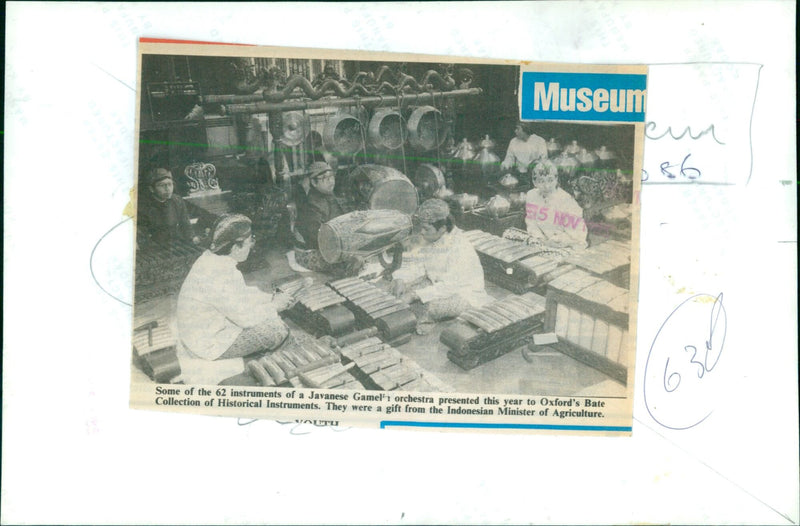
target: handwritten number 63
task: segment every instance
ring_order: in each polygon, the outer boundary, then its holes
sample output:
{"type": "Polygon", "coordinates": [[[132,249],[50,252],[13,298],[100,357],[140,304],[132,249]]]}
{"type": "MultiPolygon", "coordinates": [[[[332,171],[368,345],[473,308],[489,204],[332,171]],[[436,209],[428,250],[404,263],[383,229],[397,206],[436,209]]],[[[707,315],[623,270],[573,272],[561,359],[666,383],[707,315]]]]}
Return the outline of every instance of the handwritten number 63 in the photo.
{"type": "MultiPolygon", "coordinates": [[[[714,333],[721,310],[717,307],[718,303],[716,301],[712,311],[712,317],[710,323],[709,339],[705,343],[705,354],[702,361],[697,360],[697,347],[693,345],[685,345],[683,350],[687,353],[691,353],[691,358],[683,365],[688,365],[693,364],[697,366],[697,377],[701,379],[708,373],[712,371],[719,361],[720,355],[718,354],[716,360],[709,366],[708,361],[709,353],[713,348],[713,341],[714,333]]],[[[681,382],[681,374],[676,371],[668,374],[671,359],[667,357],[664,370],[664,387],[667,392],[674,392],[679,386],[681,382]]],[[[722,294],[717,297],[717,301],[721,300],[722,294]]]]}
{"type": "MultiPolygon", "coordinates": [[[[688,345],[683,348],[687,353],[691,351],[692,355],[688,363],[698,365],[697,374],[698,378],[703,378],[704,374],[713,370],[715,364],[710,367],[707,366],[708,354],[708,349],[706,349],[705,360],[702,362],[696,360],[697,354],[697,348],[692,345],[688,345]]],[[[677,372],[673,372],[668,375],[667,373],[669,369],[670,358],[667,358],[664,371],[664,387],[667,392],[673,392],[679,387],[681,380],[681,375],[677,372]],[[675,380],[673,385],[673,379],[675,380]]]]}

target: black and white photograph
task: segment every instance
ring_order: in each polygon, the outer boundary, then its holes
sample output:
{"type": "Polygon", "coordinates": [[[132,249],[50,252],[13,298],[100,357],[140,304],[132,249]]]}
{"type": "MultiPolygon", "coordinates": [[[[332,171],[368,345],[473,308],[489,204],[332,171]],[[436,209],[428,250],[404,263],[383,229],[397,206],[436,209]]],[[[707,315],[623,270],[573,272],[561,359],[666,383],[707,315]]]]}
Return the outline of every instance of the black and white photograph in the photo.
{"type": "MultiPolygon", "coordinates": [[[[561,424],[588,418],[602,428],[604,416],[583,406],[603,407],[605,396],[630,407],[628,384],[632,361],[630,318],[636,303],[630,287],[638,189],[633,176],[641,147],[640,124],[520,120],[520,65],[385,55],[380,57],[281,50],[237,56],[165,52],[155,42],[157,53],[141,52],[132,387],[148,386],[147,400],[156,408],[170,410],[201,403],[166,385],[215,386],[205,410],[266,409],[337,412],[343,399],[390,403],[377,415],[343,415],[350,418],[497,417],[525,423],[540,410],[492,401],[492,395],[543,395],[561,424]],[[296,397],[314,401],[282,400],[280,388],[312,390],[296,397]],[[478,395],[437,399],[436,393],[478,395]],[[409,393],[402,400],[387,393],[409,393]]],[[[569,103],[567,90],[562,89],[562,108],[569,103]]]]}

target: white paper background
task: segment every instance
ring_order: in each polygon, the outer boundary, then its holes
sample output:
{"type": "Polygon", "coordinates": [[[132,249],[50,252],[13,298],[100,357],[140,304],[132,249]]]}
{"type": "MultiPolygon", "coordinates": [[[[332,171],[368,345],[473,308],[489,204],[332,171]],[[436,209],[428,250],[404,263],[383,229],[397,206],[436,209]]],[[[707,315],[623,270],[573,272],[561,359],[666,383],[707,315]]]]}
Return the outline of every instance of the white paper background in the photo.
{"type": "MultiPolygon", "coordinates": [[[[382,4],[7,4],[6,21],[4,328],[2,523],[630,523],[634,522],[792,524],[798,522],[796,182],[793,2],[724,3],[626,2],[382,4]],[[240,428],[234,420],[128,410],[130,309],[98,288],[89,269],[90,254],[100,238],[121,220],[133,178],[136,41],[141,36],[274,45],[430,53],[546,61],[612,63],[747,62],[763,65],[753,121],[753,175],[746,187],[737,176],[734,187],[645,185],[642,196],[641,292],[636,387],[640,396],[647,352],[663,320],[690,293],[724,293],[729,326],[714,416],[694,429],[677,433],[658,426],[637,398],[633,437],[612,439],[301,428],[260,421],[240,428]]],[[[109,291],[130,302],[132,228],[129,221],[108,235],[97,248],[94,275],[109,291]]]]}

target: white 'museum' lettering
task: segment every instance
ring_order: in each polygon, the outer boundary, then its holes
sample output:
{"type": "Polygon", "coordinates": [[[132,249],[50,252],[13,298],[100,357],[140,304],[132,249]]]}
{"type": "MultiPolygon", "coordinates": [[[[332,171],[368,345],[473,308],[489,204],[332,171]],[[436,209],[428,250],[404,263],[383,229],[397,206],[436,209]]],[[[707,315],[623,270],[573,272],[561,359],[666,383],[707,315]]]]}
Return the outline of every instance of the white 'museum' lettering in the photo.
{"type": "Polygon", "coordinates": [[[558,82],[545,83],[541,82],[534,82],[534,111],[575,111],[586,112],[590,111],[601,112],[644,112],[646,97],[646,90],[632,89],[610,89],[600,88],[593,90],[587,87],[579,88],[561,88],[558,82]]]}

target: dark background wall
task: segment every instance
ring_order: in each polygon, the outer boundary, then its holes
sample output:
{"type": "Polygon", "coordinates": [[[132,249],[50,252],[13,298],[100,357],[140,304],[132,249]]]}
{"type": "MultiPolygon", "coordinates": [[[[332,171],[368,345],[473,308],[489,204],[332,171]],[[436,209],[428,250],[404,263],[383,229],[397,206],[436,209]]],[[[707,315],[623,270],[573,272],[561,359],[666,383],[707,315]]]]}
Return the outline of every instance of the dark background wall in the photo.
{"type": "MultiPolygon", "coordinates": [[[[221,151],[208,149],[209,140],[206,128],[210,121],[187,121],[182,118],[198,103],[200,94],[237,94],[237,84],[241,82],[243,71],[253,71],[271,66],[281,67],[287,75],[300,74],[313,81],[325,66],[332,66],[341,77],[352,78],[360,71],[376,74],[383,65],[400,70],[420,81],[428,70],[443,71],[444,64],[430,63],[371,61],[337,61],[278,59],[251,59],[232,57],[195,57],[164,55],[145,55],[142,59],[141,141],[139,166],[142,172],[153,166],[168,166],[176,170],[193,161],[206,161],[221,151]],[[159,90],[161,83],[186,83],[187,88],[197,88],[172,95],[166,100],[152,97],[150,93],[159,90]]],[[[518,100],[519,67],[510,65],[470,65],[450,64],[457,79],[460,68],[468,68],[473,74],[471,86],[482,89],[482,95],[454,99],[436,104],[452,124],[453,141],[458,144],[465,137],[476,146],[487,133],[495,141],[497,154],[502,160],[519,116],[518,100]]],[[[546,140],[553,138],[564,146],[573,140],[591,151],[604,146],[618,154],[620,167],[627,170],[632,166],[634,128],[630,125],[601,125],[554,122],[535,123],[534,131],[546,140]]],[[[215,126],[230,126],[232,147],[229,153],[242,153],[236,146],[244,145],[250,116],[240,115],[215,120],[215,126]]]]}

